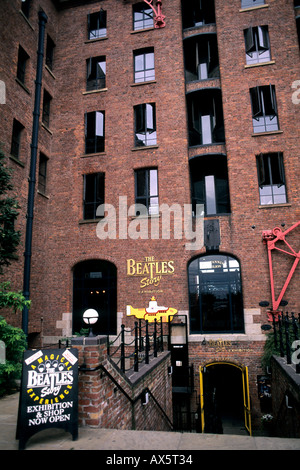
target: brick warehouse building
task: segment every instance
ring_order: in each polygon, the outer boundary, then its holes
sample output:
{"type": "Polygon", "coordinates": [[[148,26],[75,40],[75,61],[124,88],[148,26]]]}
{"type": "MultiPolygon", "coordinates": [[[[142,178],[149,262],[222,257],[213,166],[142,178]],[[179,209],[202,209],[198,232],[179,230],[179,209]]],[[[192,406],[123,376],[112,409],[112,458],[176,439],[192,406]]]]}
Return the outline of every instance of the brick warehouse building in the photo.
{"type": "MultiPolygon", "coordinates": [[[[191,394],[173,393],[174,417],[198,410],[202,384],[211,392],[204,397],[204,408],[208,416],[214,389],[224,391],[219,403],[223,415],[237,415],[242,407],[242,385],[249,385],[252,423],[258,422],[261,412],[257,386],[265,340],[264,325],[270,324],[266,308],[258,305],[266,300],[274,310],[278,310],[281,291],[295,259],[280,252],[273,253],[275,287],[273,298],[266,240],[262,235],[273,230],[293,247],[297,245],[297,225],[299,221],[299,83],[300,75],[298,30],[300,10],[292,0],[214,0],[163,0],[152,7],[162,9],[159,21],[149,2],[130,0],[75,1],[63,0],[3,0],[0,5],[1,39],[1,141],[14,175],[13,184],[20,206],[17,228],[23,233],[18,260],[4,273],[16,289],[22,289],[27,206],[36,88],[40,9],[46,14],[39,118],[30,282],[31,307],[26,325],[30,344],[50,344],[62,337],[70,336],[84,327],[82,316],[86,308],[95,308],[100,315],[94,332],[116,338],[123,323],[130,328],[134,323],[136,308],[145,309],[154,295],[159,305],[175,309],[186,324],[186,339],[175,340],[172,355],[175,373],[192,366],[195,390],[191,394]],[[192,211],[192,226],[189,231],[185,207],[192,211]],[[96,208],[104,203],[108,205],[103,217],[96,208]],[[168,225],[168,208],[172,218],[168,225]]],[[[284,293],[290,311],[299,312],[299,273],[296,269],[284,293]]],[[[9,321],[18,326],[25,325],[21,314],[8,315],[9,321]]]]}

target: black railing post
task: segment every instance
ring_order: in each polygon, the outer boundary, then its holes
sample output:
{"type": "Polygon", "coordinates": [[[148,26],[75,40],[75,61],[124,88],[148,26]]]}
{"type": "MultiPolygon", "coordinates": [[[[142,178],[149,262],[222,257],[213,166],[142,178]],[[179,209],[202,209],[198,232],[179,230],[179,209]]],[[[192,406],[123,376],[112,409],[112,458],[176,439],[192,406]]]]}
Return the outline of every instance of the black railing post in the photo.
{"type": "Polygon", "coordinates": [[[138,322],[135,322],[135,344],[134,361],[134,371],[137,372],[138,372],[138,322]]]}
{"type": "Polygon", "coordinates": [[[124,373],[125,371],[125,327],[122,323],[121,328],[121,369],[124,373]]]}
{"type": "MultiPolygon", "coordinates": [[[[299,324],[296,319],[293,312],[292,313],[292,318],[293,328],[295,342],[299,340],[299,324]]],[[[296,373],[300,373],[300,365],[299,361],[295,363],[296,369],[296,373]]]]}
{"type": "Polygon", "coordinates": [[[149,354],[150,344],[149,340],[148,325],[148,320],[146,320],[146,349],[145,360],[145,364],[149,364],[149,354]]]}
{"type": "Polygon", "coordinates": [[[274,345],[276,349],[278,344],[277,337],[276,324],[275,317],[274,313],[272,313],[273,322],[274,338],[274,345]]]}
{"type": "Polygon", "coordinates": [[[144,347],[142,334],[141,319],[139,319],[139,350],[140,352],[143,351],[144,347]]]}
{"type": "Polygon", "coordinates": [[[282,318],[280,313],[278,316],[279,334],[280,352],[280,356],[283,357],[284,357],[284,350],[282,334],[282,318]]]}
{"type": "Polygon", "coordinates": [[[161,318],[161,324],[160,322],[161,328],[161,333],[160,338],[161,338],[160,342],[161,340],[161,344],[160,349],[162,353],[164,351],[163,338],[163,325],[162,316],[161,318]]]}
{"type": "Polygon", "coordinates": [[[154,322],[154,336],[153,334],[154,338],[153,338],[154,340],[154,357],[157,357],[157,320],[155,317],[154,322]]]}
{"type": "Polygon", "coordinates": [[[290,325],[288,316],[288,312],[286,312],[285,319],[284,318],[285,329],[286,347],[287,364],[291,364],[291,357],[290,342],[289,327],[290,325]]]}

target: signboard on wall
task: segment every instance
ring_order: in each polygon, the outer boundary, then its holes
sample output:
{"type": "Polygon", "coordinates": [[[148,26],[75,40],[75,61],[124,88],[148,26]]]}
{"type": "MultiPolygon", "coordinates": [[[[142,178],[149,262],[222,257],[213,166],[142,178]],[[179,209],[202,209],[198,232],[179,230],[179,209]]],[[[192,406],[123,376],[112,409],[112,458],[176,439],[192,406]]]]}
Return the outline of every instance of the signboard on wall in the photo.
{"type": "Polygon", "coordinates": [[[49,428],[62,428],[71,433],[74,441],[78,436],[78,349],[41,349],[39,350],[28,350],[24,352],[19,407],[16,439],[19,439],[19,449],[24,449],[27,441],[31,436],[40,431],[49,428]]]}
{"type": "Polygon", "coordinates": [[[162,292],[161,287],[161,282],[164,276],[173,275],[175,270],[173,260],[157,260],[152,256],[148,256],[141,260],[127,259],[127,276],[138,277],[139,279],[139,293],[153,294],[158,292],[162,292]]]}

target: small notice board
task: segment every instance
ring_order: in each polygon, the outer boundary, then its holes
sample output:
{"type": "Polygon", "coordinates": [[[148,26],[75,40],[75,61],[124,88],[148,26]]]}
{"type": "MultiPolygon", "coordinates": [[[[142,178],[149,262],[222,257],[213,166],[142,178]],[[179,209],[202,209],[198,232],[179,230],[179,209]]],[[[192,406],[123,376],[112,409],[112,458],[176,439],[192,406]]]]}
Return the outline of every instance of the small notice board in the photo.
{"type": "Polygon", "coordinates": [[[27,441],[31,436],[40,431],[49,428],[62,428],[71,433],[74,441],[78,438],[78,353],[77,349],[50,349],[28,350],[24,352],[21,386],[16,437],[19,441],[19,450],[24,449],[27,441]]]}

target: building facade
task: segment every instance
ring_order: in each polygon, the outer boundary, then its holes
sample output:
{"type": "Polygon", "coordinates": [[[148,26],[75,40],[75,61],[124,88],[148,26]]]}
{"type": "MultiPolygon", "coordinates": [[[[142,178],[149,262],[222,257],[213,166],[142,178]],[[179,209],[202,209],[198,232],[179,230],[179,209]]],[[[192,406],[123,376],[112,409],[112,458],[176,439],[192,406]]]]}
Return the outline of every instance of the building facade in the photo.
{"type": "MultiPolygon", "coordinates": [[[[300,75],[297,2],[282,0],[214,0],[165,0],[161,2],[126,0],[76,1],[59,0],[2,0],[0,8],[1,36],[1,141],[14,175],[13,184],[21,208],[17,224],[22,236],[18,261],[5,271],[18,291],[22,287],[28,203],[28,179],[32,157],[39,32],[39,10],[45,13],[42,74],[38,136],[30,281],[31,306],[27,324],[30,344],[52,344],[59,338],[74,335],[85,326],[82,317],[85,310],[93,307],[100,316],[94,327],[96,333],[117,337],[122,324],[132,326],[137,316],[135,310],[152,306],[152,320],[158,311],[155,302],[184,319],[186,334],[174,343],[172,353],[174,371],[193,366],[194,390],[185,394],[180,388],[173,395],[175,416],[188,416],[196,422],[204,408],[208,424],[217,401],[221,415],[244,416],[249,429],[248,409],[255,424],[261,414],[257,383],[263,372],[260,363],[266,337],[264,326],[270,323],[264,300],[276,311],[281,300],[288,300],[288,311],[299,312],[299,272],[296,268],[286,285],[286,280],[297,259],[297,228],[299,224],[299,145],[300,75]],[[273,273],[271,277],[268,256],[268,240],[274,240],[291,254],[272,249],[273,273]]],[[[21,326],[22,313],[10,317],[11,323],[21,326]]]]}

